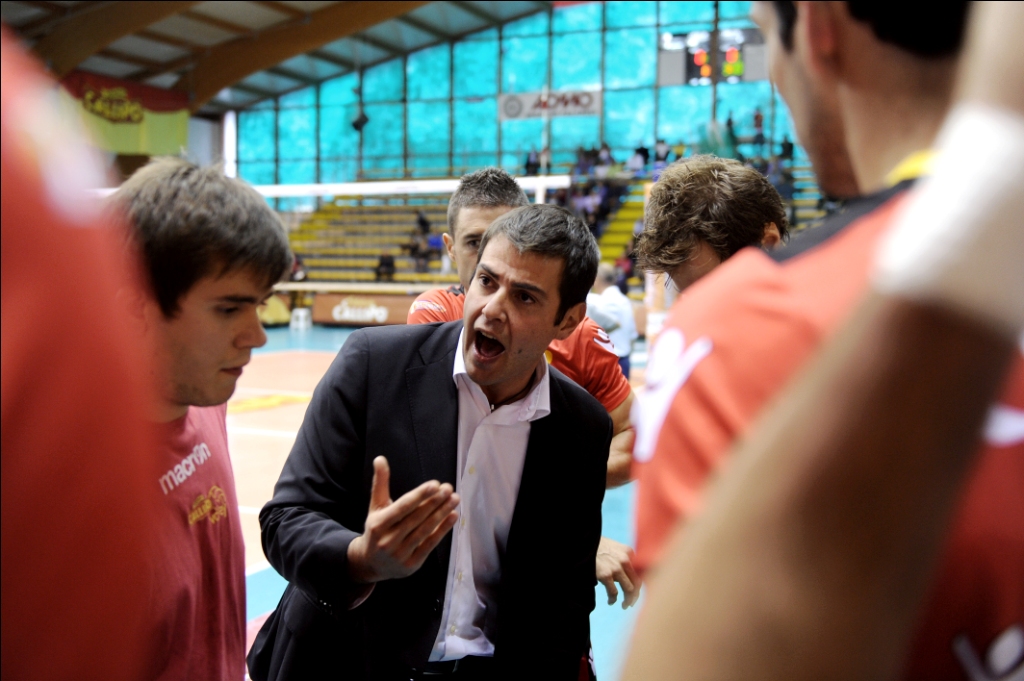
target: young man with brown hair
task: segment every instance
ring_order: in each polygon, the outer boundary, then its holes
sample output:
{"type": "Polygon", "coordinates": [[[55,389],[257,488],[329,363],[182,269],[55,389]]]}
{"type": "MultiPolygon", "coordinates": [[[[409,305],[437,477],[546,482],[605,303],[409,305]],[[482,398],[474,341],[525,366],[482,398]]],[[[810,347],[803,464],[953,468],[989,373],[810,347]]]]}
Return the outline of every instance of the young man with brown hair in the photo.
{"type": "Polygon", "coordinates": [[[653,186],[645,209],[644,228],[637,238],[635,248],[639,267],[648,271],[667,274],[678,290],[682,291],[743,248],[756,245],[769,250],[781,244],[788,236],[788,222],[781,197],[764,175],[734,160],[702,155],[676,162],[666,168],[653,186]]]}
{"type": "MultiPolygon", "coordinates": [[[[678,300],[653,350],[643,408],[638,410],[637,457],[640,487],[638,507],[638,558],[647,569],[658,565],[674,524],[700,513],[706,484],[764,408],[846,319],[868,285],[874,254],[898,215],[905,192],[927,166],[927,154],[949,109],[968,3],[939,5],[925,18],[903,14],[873,3],[755,3],[753,14],[767,39],[772,76],[790,107],[799,136],[813,162],[821,186],[828,194],[852,197],[844,210],[817,228],[800,234],[770,258],[753,250],[738,255],[678,300]],[[863,54],[876,55],[877,61],[864,61],[863,54]]],[[[989,432],[951,523],[934,582],[917,622],[913,644],[903,678],[962,679],[984,653],[1015,633],[1022,616],[1020,575],[1024,572],[1024,515],[1021,467],[1023,442],[997,427],[989,432]]],[[[995,413],[1018,413],[1024,404],[1020,358],[995,413]]]]}
{"type": "Polygon", "coordinates": [[[154,534],[154,550],[158,553],[157,582],[164,587],[152,596],[151,614],[161,638],[151,661],[152,678],[164,680],[190,679],[237,680],[244,674],[245,634],[245,577],[244,550],[226,429],[226,404],[253,350],[267,341],[256,311],[291,266],[291,256],[281,223],[263,198],[241,181],[225,177],[220,169],[199,167],[182,159],[161,157],[134,173],[113,196],[113,204],[131,220],[134,245],[141,254],[150,291],[138,304],[138,314],[154,353],[156,404],[151,405],[151,418],[159,424],[162,442],[160,477],[152,482],[160,488],[165,506],[162,524],[154,534]]]}

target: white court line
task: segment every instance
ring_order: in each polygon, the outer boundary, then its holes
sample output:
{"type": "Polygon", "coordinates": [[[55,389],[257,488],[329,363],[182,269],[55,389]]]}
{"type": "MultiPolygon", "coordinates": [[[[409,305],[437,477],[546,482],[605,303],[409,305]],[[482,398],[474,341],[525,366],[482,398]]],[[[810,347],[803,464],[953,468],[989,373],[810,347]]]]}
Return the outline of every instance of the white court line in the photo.
{"type": "Polygon", "coordinates": [[[247,567],[245,571],[246,577],[250,576],[256,573],[261,572],[267,569],[271,568],[270,563],[264,560],[247,567]]]}
{"type": "Polygon", "coordinates": [[[291,431],[255,428],[228,425],[227,429],[229,434],[248,435],[254,435],[272,437],[278,437],[294,439],[297,435],[297,431],[291,431]]]}

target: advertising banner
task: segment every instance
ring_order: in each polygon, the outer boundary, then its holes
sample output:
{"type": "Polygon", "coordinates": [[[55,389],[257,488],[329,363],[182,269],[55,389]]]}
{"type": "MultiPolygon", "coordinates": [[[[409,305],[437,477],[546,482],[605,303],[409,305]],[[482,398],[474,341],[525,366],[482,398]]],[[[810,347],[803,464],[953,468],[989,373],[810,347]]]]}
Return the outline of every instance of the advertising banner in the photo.
{"type": "Polygon", "coordinates": [[[364,295],[348,294],[318,293],[314,299],[312,311],[312,322],[329,325],[370,326],[405,323],[411,305],[416,299],[415,295],[368,294],[364,295]]]}
{"type": "Polygon", "coordinates": [[[499,116],[501,120],[512,120],[548,116],[600,115],[602,104],[602,91],[579,91],[555,91],[546,93],[538,92],[500,95],[499,100],[499,116]]]}
{"type": "Polygon", "coordinates": [[[187,93],[167,90],[75,70],[60,81],[62,95],[73,99],[96,143],[103,149],[116,154],[139,155],[176,155],[187,145],[189,112],[187,93]]]}

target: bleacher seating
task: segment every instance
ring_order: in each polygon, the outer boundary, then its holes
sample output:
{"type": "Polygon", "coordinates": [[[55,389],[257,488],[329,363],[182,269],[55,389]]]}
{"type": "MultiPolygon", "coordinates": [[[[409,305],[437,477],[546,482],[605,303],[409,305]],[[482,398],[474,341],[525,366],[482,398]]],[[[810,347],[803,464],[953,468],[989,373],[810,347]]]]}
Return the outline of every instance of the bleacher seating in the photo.
{"type": "MultiPolygon", "coordinates": [[[[345,205],[356,203],[371,203],[350,200],[328,203],[305,219],[289,236],[293,251],[303,259],[309,281],[374,281],[380,256],[386,253],[394,256],[396,268],[393,280],[397,282],[418,282],[457,283],[458,279],[453,270],[451,274],[442,275],[440,259],[430,258],[427,273],[416,273],[415,260],[403,246],[408,245],[417,227],[417,210],[422,210],[432,224],[431,234],[440,234],[446,231],[447,196],[428,197],[418,196],[414,205],[345,205]]],[[[373,204],[382,204],[383,200],[375,199],[373,204]]]]}
{"type": "Polygon", "coordinates": [[[634,226],[637,219],[642,219],[644,210],[644,185],[640,183],[630,184],[628,194],[623,197],[623,202],[618,211],[611,214],[606,228],[599,240],[602,261],[614,264],[615,260],[622,256],[623,250],[628,244],[633,235],[634,226]]]}

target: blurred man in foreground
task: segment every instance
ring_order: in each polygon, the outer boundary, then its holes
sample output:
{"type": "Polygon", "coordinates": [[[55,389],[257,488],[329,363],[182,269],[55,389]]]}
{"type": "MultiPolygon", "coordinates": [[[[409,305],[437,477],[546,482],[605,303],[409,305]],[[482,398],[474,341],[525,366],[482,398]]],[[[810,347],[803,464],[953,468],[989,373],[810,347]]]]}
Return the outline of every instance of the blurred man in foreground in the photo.
{"type": "Polygon", "coordinates": [[[2,371],[2,475],[2,570],[2,678],[49,680],[87,677],[129,681],[143,678],[154,639],[146,600],[157,585],[146,579],[151,565],[147,551],[157,514],[155,447],[142,408],[149,400],[145,378],[150,373],[142,340],[117,295],[138,285],[132,278],[134,263],[124,256],[122,226],[103,223],[97,202],[84,191],[102,185],[106,178],[77,121],[58,110],[51,83],[4,30],[0,30],[2,137],[2,371]]]}
{"type": "MultiPolygon", "coordinates": [[[[741,252],[679,299],[655,347],[648,370],[649,386],[639,418],[636,451],[640,476],[638,557],[643,567],[656,566],[676,520],[698,515],[706,483],[762,409],[848,317],[865,290],[878,244],[898,215],[899,199],[926,165],[923,161],[947,112],[967,6],[947,4],[929,14],[925,30],[919,17],[908,17],[868,3],[755,4],[754,15],[768,41],[771,71],[793,112],[795,124],[826,192],[835,195],[865,193],[820,227],[800,234],[774,256],[785,262],[777,264],[756,251],[741,252]],[[858,55],[883,54],[888,68],[874,71],[858,55]]],[[[905,678],[957,679],[964,671],[953,642],[968,640],[975,651],[986,651],[1018,618],[1024,569],[1024,485],[1019,466],[1022,443],[993,434],[988,440],[955,518],[926,608],[922,611],[905,678]]],[[[1023,389],[1015,382],[1001,400],[1010,411],[1024,407],[1023,389]]]]}
{"type": "MultiPolygon", "coordinates": [[[[1024,380],[1021,333],[1024,328],[1024,192],[1024,52],[1014,40],[1024,22],[1020,5],[990,3],[977,8],[962,86],[963,99],[945,125],[936,175],[923,185],[882,245],[866,300],[820,356],[758,425],[717,487],[705,513],[680,534],[652,589],[660,595],[642,615],[625,679],[888,679],[899,674],[943,540],[975,550],[959,559],[962,600],[937,613],[951,619],[950,636],[911,666],[911,678],[988,680],[1024,678],[1024,493],[1024,380]],[[1007,522],[984,522],[984,514],[1005,516],[1007,522]],[[965,533],[965,512],[977,525],[965,533]],[[989,408],[1002,389],[1002,403],[989,408]],[[989,64],[1003,64],[997,76],[989,64]]],[[[942,574],[936,585],[953,596],[948,574],[942,574]]]]}

